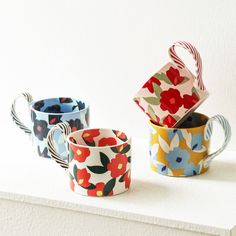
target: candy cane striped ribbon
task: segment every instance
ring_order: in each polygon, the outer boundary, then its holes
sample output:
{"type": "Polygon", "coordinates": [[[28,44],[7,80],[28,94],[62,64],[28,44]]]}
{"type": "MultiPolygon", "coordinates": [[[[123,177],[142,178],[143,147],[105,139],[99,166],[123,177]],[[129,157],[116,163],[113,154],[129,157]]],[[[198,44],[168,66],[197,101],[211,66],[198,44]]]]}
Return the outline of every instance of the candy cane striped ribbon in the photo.
{"type": "Polygon", "coordinates": [[[196,72],[196,76],[198,83],[198,85],[201,90],[205,90],[205,87],[202,80],[202,61],[199,53],[195,47],[189,43],[184,41],[178,41],[174,43],[173,44],[169,49],[169,54],[172,60],[176,63],[178,67],[182,69],[182,68],[186,67],[184,63],[178,56],[175,51],[175,46],[179,46],[183,48],[188,50],[190,54],[192,54],[195,61],[195,64],[197,68],[196,72]]]}
{"type": "Polygon", "coordinates": [[[71,133],[71,129],[69,123],[67,122],[63,122],[59,123],[50,129],[50,130],[47,136],[47,141],[48,149],[52,157],[62,168],[67,169],[68,169],[69,165],[68,162],[64,161],[63,159],[57,151],[54,144],[54,137],[55,131],[59,129],[61,131],[65,138],[71,133]]]}
{"type": "Polygon", "coordinates": [[[29,93],[25,92],[23,93],[21,93],[13,102],[11,108],[11,115],[13,120],[19,128],[23,130],[26,134],[31,135],[31,133],[32,133],[30,129],[23,124],[20,120],[17,115],[16,110],[15,108],[17,99],[21,97],[24,97],[27,101],[29,105],[32,103],[33,99],[31,95],[29,93]]]}

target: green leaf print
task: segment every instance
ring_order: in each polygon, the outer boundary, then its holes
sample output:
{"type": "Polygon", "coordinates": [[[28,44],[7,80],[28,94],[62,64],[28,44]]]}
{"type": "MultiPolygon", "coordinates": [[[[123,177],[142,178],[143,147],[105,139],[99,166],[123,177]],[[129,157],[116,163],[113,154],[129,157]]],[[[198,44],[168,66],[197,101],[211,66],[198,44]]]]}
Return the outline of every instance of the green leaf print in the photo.
{"type": "Polygon", "coordinates": [[[77,168],[76,163],[73,168],[73,172],[75,180],[77,181],[77,168]]]}
{"type": "Polygon", "coordinates": [[[104,196],[108,196],[111,191],[112,191],[114,187],[116,182],[116,178],[114,178],[112,179],[106,183],[106,184],[103,191],[104,196]]]}
{"type": "Polygon", "coordinates": [[[161,87],[157,84],[153,84],[154,90],[154,92],[157,97],[157,99],[158,97],[160,101],[160,94],[162,91],[161,87]]]}
{"type": "Polygon", "coordinates": [[[155,113],[152,107],[149,105],[148,108],[148,112],[151,117],[154,121],[158,121],[156,119],[155,113]]]}
{"type": "Polygon", "coordinates": [[[156,75],[155,73],[155,77],[161,81],[163,81],[169,84],[173,84],[171,82],[165,73],[160,73],[162,74],[157,73],[156,75]]]}
{"type": "Polygon", "coordinates": [[[159,105],[160,103],[160,98],[158,97],[144,97],[143,99],[148,103],[152,105],[159,105]]]}

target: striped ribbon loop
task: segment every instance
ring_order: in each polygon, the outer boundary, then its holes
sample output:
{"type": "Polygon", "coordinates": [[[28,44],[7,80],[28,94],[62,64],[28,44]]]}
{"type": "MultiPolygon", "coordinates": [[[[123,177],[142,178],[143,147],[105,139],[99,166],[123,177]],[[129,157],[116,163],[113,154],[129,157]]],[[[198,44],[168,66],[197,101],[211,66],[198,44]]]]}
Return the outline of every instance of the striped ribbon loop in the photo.
{"type": "Polygon", "coordinates": [[[30,129],[25,125],[22,123],[18,116],[16,112],[16,101],[20,98],[25,98],[28,103],[29,107],[30,106],[33,100],[32,96],[29,93],[25,92],[23,93],[21,93],[13,102],[11,108],[11,115],[13,120],[18,127],[24,131],[27,135],[31,135],[32,133],[31,129],[30,129]]]}
{"type": "Polygon", "coordinates": [[[230,125],[228,121],[224,116],[220,115],[216,115],[214,116],[208,120],[204,133],[204,138],[205,140],[209,140],[212,134],[213,127],[213,123],[214,121],[218,122],[221,126],[224,132],[224,136],[225,138],[222,146],[218,150],[213,153],[208,155],[205,160],[205,167],[208,167],[211,161],[225,149],[229,142],[231,138],[231,129],[230,125]]]}
{"type": "Polygon", "coordinates": [[[54,160],[64,169],[68,169],[69,165],[68,162],[64,161],[65,158],[61,157],[61,156],[57,151],[54,144],[54,137],[55,131],[59,129],[66,140],[66,137],[71,133],[71,129],[69,123],[67,122],[61,122],[51,128],[47,136],[47,144],[49,152],[54,160]]]}
{"type": "Polygon", "coordinates": [[[187,50],[188,50],[189,53],[192,54],[195,61],[196,68],[196,76],[198,83],[198,85],[201,90],[205,90],[205,87],[203,83],[202,76],[202,61],[199,53],[195,47],[189,43],[184,41],[178,41],[174,43],[173,44],[169,49],[169,54],[171,58],[181,70],[183,68],[187,66],[184,63],[176,53],[175,48],[177,46],[179,46],[187,50]]]}

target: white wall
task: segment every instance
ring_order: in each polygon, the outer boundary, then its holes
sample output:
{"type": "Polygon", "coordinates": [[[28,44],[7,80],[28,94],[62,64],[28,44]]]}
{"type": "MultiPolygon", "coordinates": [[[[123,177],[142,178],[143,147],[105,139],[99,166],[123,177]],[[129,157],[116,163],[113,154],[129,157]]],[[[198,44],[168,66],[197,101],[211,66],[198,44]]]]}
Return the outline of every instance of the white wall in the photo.
{"type": "MultiPolygon", "coordinates": [[[[203,61],[203,77],[206,85],[211,95],[199,110],[209,115],[220,113],[226,116],[230,120],[234,133],[236,133],[236,91],[236,13],[236,1],[232,0],[224,1],[220,0],[208,1],[204,0],[192,1],[187,0],[179,1],[170,0],[166,1],[154,0],[147,1],[127,0],[112,1],[46,0],[35,1],[29,0],[9,0],[0,2],[0,70],[2,106],[1,120],[12,125],[9,116],[9,106],[13,97],[21,91],[29,91],[36,99],[61,95],[67,95],[75,97],[85,97],[91,104],[91,118],[92,126],[112,127],[127,130],[134,136],[147,137],[146,117],[136,106],[132,100],[132,96],[144,82],[148,78],[169,60],[167,50],[172,42],[179,39],[183,39],[192,42],[201,53],[203,61]]],[[[236,149],[236,139],[234,135],[229,149],[236,149]]],[[[186,56],[186,60],[192,65],[191,58],[186,56]]]]}

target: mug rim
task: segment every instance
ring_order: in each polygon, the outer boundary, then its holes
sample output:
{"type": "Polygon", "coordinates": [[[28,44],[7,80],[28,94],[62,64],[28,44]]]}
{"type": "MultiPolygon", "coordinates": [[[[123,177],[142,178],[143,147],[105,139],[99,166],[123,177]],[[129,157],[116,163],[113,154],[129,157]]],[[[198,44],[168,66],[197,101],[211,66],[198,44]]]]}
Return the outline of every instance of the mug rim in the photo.
{"type": "Polygon", "coordinates": [[[177,125],[178,125],[184,122],[187,117],[191,115],[193,113],[201,114],[202,115],[206,116],[208,118],[206,115],[198,112],[195,112],[198,108],[209,96],[209,92],[206,90],[205,89],[206,93],[193,107],[192,107],[186,110],[185,114],[174,124],[177,125]]]}
{"type": "Polygon", "coordinates": [[[81,98],[76,99],[72,97],[64,96],[67,98],[71,98],[72,100],[84,102],[85,104],[85,108],[81,110],[77,111],[65,112],[61,112],[57,113],[53,112],[46,112],[37,110],[33,107],[35,103],[40,102],[38,101],[49,100],[55,99],[62,98],[64,97],[62,96],[58,97],[56,97],[41,99],[36,101],[32,101],[32,103],[30,105],[30,109],[35,112],[44,114],[59,115],[73,114],[85,111],[86,110],[89,108],[89,103],[85,100],[79,99],[81,98]]]}
{"type": "Polygon", "coordinates": [[[198,128],[206,126],[206,124],[210,118],[206,115],[202,113],[198,112],[193,112],[191,113],[195,113],[205,117],[206,119],[207,117],[207,122],[205,124],[193,127],[189,127],[189,128],[188,127],[184,128],[173,127],[169,127],[161,126],[155,124],[150,120],[152,119],[149,119],[149,123],[150,125],[155,127],[156,129],[156,127],[161,129],[168,130],[177,130],[175,129],[180,130],[188,129],[188,130],[189,130],[198,128]]]}
{"type": "Polygon", "coordinates": [[[123,145],[123,144],[130,143],[131,141],[131,136],[129,135],[126,134],[128,133],[119,130],[108,128],[86,128],[82,129],[72,132],[67,136],[66,141],[67,139],[68,144],[71,144],[78,147],[95,149],[104,149],[111,148],[123,145]],[[93,146],[78,144],[72,142],[69,138],[76,133],[82,132],[86,130],[86,131],[91,130],[96,130],[94,129],[105,130],[111,131],[113,130],[121,132],[125,134],[127,138],[127,140],[126,141],[122,141],[121,139],[121,143],[113,145],[99,146],[93,146]]]}

